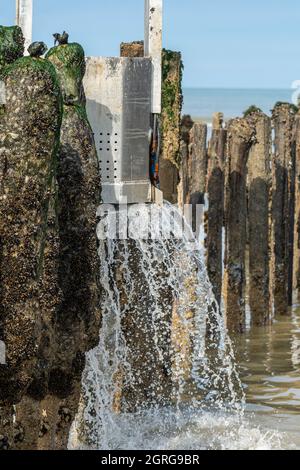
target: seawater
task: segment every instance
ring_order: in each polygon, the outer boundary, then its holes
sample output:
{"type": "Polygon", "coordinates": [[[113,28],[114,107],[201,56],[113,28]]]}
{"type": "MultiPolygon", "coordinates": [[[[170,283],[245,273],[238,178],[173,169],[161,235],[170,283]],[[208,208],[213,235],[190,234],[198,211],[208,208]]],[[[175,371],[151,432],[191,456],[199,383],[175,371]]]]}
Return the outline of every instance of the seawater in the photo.
{"type": "Polygon", "coordinates": [[[184,98],[183,113],[188,114],[195,118],[199,118],[207,122],[211,122],[212,115],[217,112],[223,112],[226,119],[242,116],[243,112],[252,105],[259,107],[268,115],[270,115],[270,111],[278,101],[287,102],[292,102],[294,89],[227,89],[199,88],[184,88],[183,93],[184,98]]]}

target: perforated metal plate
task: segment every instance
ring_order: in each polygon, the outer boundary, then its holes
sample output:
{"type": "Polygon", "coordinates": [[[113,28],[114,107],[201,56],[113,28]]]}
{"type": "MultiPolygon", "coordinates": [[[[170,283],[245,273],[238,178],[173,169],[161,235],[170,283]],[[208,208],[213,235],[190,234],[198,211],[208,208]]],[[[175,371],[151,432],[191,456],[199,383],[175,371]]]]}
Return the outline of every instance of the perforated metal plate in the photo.
{"type": "Polygon", "coordinates": [[[151,186],[149,178],[149,138],[151,107],[151,60],[143,58],[88,58],[87,63],[87,70],[85,78],[85,90],[87,98],[87,112],[95,137],[102,178],[102,196],[103,202],[116,204],[125,202],[132,203],[148,202],[151,198],[151,186]]]}

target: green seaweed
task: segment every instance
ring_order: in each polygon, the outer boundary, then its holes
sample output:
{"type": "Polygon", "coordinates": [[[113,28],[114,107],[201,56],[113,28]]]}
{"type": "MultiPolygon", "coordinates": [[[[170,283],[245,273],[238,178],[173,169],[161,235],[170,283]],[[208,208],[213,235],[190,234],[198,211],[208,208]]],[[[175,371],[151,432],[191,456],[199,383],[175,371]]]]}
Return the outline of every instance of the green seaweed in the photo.
{"type": "Polygon", "coordinates": [[[21,28],[18,26],[14,26],[6,27],[0,25],[0,76],[1,76],[6,65],[13,63],[17,59],[23,56],[24,52],[24,39],[21,28]]]}
{"type": "Polygon", "coordinates": [[[250,115],[256,113],[262,113],[263,111],[261,109],[254,105],[251,105],[245,112],[244,110],[243,117],[245,118],[250,115]]]}
{"type": "Polygon", "coordinates": [[[17,70],[25,69],[30,70],[35,70],[39,72],[47,72],[51,78],[54,84],[56,92],[60,92],[60,86],[57,74],[55,68],[52,63],[45,59],[27,56],[18,59],[10,65],[6,66],[3,72],[3,78],[7,78],[10,75],[14,75],[17,70]]]}
{"type": "Polygon", "coordinates": [[[82,86],[82,82],[85,72],[85,56],[84,51],[81,45],[77,43],[69,43],[71,44],[61,45],[50,49],[46,56],[46,57],[54,66],[58,75],[63,96],[64,102],[67,104],[84,104],[84,95],[82,86]]]}
{"type": "Polygon", "coordinates": [[[274,110],[275,112],[276,108],[283,106],[288,106],[291,112],[296,114],[297,112],[298,114],[299,108],[295,105],[294,104],[287,102],[283,102],[279,101],[275,103],[274,110]]]}
{"type": "Polygon", "coordinates": [[[184,68],[181,58],[181,53],[163,49],[162,56],[162,134],[164,137],[173,135],[173,137],[176,141],[174,146],[173,155],[168,155],[165,157],[173,161],[178,167],[180,164],[180,120],[183,100],[182,91],[182,77],[184,68]]]}

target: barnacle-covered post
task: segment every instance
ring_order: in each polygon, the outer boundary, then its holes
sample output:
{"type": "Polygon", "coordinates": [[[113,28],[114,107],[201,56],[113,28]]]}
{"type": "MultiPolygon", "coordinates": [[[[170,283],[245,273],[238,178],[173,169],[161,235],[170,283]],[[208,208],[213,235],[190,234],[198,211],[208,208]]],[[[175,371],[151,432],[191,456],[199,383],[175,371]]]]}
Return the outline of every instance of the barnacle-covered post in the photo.
{"type": "Polygon", "coordinates": [[[32,41],[32,36],[33,14],[33,0],[16,0],[16,24],[22,29],[25,40],[25,47],[26,53],[28,48],[32,41]]]}
{"type": "Polygon", "coordinates": [[[274,310],[275,315],[284,315],[288,313],[288,308],[292,303],[294,228],[295,167],[295,156],[292,152],[292,137],[296,111],[294,105],[278,102],[273,109],[272,117],[275,136],[275,142],[272,166],[272,265],[271,269],[272,287],[274,310]]]}
{"type": "Polygon", "coordinates": [[[160,163],[160,188],[162,191],[165,199],[172,203],[177,203],[177,186],[179,182],[180,154],[180,130],[182,99],[182,91],[181,86],[183,66],[180,53],[167,50],[163,50],[162,61],[162,103],[161,126],[161,135],[162,139],[160,163]]]}
{"type": "MultiPolygon", "coordinates": [[[[62,111],[60,90],[55,69],[49,62],[39,57],[26,57],[17,60],[2,70],[2,77],[5,85],[6,97],[5,109],[0,120],[0,230],[1,245],[0,264],[1,280],[0,303],[0,324],[1,338],[6,344],[6,364],[0,366],[0,404],[15,404],[19,402],[31,383],[33,371],[37,363],[38,349],[42,336],[42,320],[40,310],[38,285],[42,276],[50,190],[55,171],[62,111]]],[[[19,38],[19,28],[16,34],[19,38]]]]}
{"type": "Polygon", "coordinates": [[[2,79],[2,75],[5,67],[13,62],[19,58],[23,56],[24,50],[24,39],[21,28],[17,26],[10,26],[8,27],[0,25],[0,117],[1,115],[1,108],[5,103],[5,85],[2,79]]]}
{"type": "Polygon", "coordinates": [[[295,164],[295,216],[294,239],[294,264],[293,268],[294,272],[294,277],[293,281],[294,285],[294,288],[297,292],[298,299],[300,295],[300,115],[299,111],[295,117],[293,132],[293,157],[295,164]]]}
{"type": "Polygon", "coordinates": [[[270,231],[269,222],[269,206],[271,171],[271,121],[269,117],[264,114],[259,110],[250,110],[247,119],[255,128],[256,134],[256,139],[249,152],[248,167],[248,215],[249,259],[249,302],[251,313],[251,317],[253,325],[266,325],[270,320],[270,312],[269,257],[270,244],[269,235],[270,231]]]}
{"type": "Polygon", "coordinates": [[[19,58],[23,56],[24,50],[24,39],[21,28],[17,26],[13,26],[7,27],[0,25],[0,81],[1,79],[1,75],[6,65],[10,64],[19,58]]]}
{"type": "Polygon", "coordinates": [[[72,43],[52,48],[47,55],[47,59],[54,65],[58,75],[63,97],[63,115],[57,173],[60,239],[61,248],[60,267],[60,284],[64,296],[63,304],[57,318],[58,322],[67,320],[68,327],[74,328],[74,322],[79,327],[86,341],[83,351],[87,350],[96,345],[98,341],[99,323],[99,314],[98,263],[96,233],[96,216],[97,208],[100,202],[100,178],[96,153],[93,136],[87,117],[85,107],[85,97],[82,82],[85,71],[85,58],[83,48],[78,44],[72,43]],[[66,315],[67,310],[70,315],[66,315]]]}
{"type": "MultiPolygon", "coordinates": [[[[96,214],[100,199],[100,179],[94,139],[87,117],[85,107],[85,97],[82,82],[85,71],[85,55],[82,47],[78,43],[61,44],[47,53],[47,59],[53,64],[58,75],[63,98],[63,114],[57,172],[58,191],[57,195],[60,250],[59,254],[58,281],[62,294],[62,301],[57,311],[55,336],[57,343],[56,357],[50,375],[49,394],[62,399],[63,407],[67,409],[66,400],[70,399],[69,409],[75,414],[77,406],[73,404],[79,399],[80,390],[77,386],[81,379],[81,373],[84,367],[84,353],[98,344],[100,322],[97,241],[96,242],[96,214]]],[[[68,436],[69,425],[60,432],[56,446],[65,447],[68,436]]]]}
{"type": "Polygon", "coordinates": [[[226,307],[227,325],[230,331],[244,332],[246,324],[245,295],[246,278],[245,267],[246,239],[246,222],[247,214],[246,191],[246,172],[249,150],[254,138],[254,128],[244,119],[237,119],[230,120],[228,127],[227,152],[226,170],[227,180],[226,211],[225,209],[226,229],[224,297],[226,307]]]}
{"type": "Polygon", "coordinates": [[[207,255],[207,266],[209,278],[212,284],[214,293],[217,301],[221,304],[223,265],[223,249],[222,245],[223,241],[224,211],[224,186],[225,178],[224,174],[225,168],[225,152],[227,135],[227,131],[223,126],[223,115],[220,113],[215,113],[213,121],[213,128],[208,151],[209,156],[208,161],[207,190],[209,202],[209,207],[207,215],[207,237],[206,241],[207,255]]]}

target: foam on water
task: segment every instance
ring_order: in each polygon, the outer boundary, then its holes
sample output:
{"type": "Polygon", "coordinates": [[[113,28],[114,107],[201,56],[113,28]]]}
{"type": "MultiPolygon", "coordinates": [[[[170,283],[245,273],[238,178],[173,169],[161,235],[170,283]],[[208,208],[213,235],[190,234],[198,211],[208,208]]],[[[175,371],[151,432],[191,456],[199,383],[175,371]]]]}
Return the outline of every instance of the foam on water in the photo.
{"type": "Polygon", "coordinates": [[[133,210],[130,217],[129,232],[131,239],[103,239],[115,221],[116,214],[110,213],[103,219],[98,228],[100,247],[103,322],[98,346],[87,354],[86,365],[82,381],[82,395],[79,412],[73,424],[69,444],[70,449],[264,449],[279,445],[276,439],[247,424],[243,416],[244,395],[236,368],[231,345],[222,316],[216,303],[206,271],[204,250],[196,240],[178,210],[167,203],[162,207],[145,205],[133,210]],[[146,352],[141,363],[137,362],[136,353],[144,345],[146,352]],[[142,344],[132,344],[130,334],[136,334],[134,341],[142,344]],[[133,330],[130,321],[135,321],[133,330]]]}
{"type": "MultiPolygon", "coordinates": [[[[188,410],[178,413],[173,410],[160,410],[155,412],[151,411],[134,414],[127,414],[119,415],[114,418],[114,424],[106,438],[106,443],[101,450],[222,450],[278,450],[282,449],[281,438],[276,431],[262,431],[259,427],[252,425],[240,416],[227,414],[222,415],[219,411],[211,412],[188,410]]],[[[78,435],[73,427],[70,439],[70,449],[90,450],[90,446],[78,439],[78,435]]]]}

